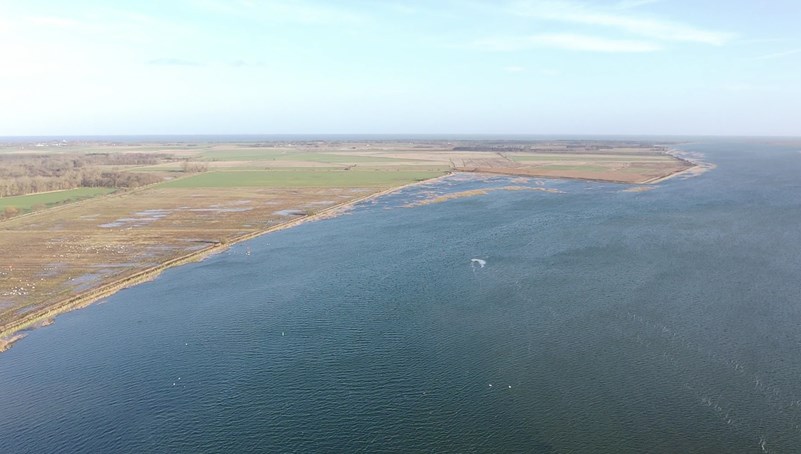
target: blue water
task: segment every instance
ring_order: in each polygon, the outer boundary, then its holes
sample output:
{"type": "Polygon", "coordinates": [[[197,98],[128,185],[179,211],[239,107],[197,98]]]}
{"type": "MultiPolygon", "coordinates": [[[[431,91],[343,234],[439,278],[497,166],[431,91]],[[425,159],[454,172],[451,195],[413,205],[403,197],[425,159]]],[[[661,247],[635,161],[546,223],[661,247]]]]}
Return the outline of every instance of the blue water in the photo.
{"type": "Polygon", "coordinates": [[[347,215],[264,236],[199,263],[171,269],[154,281],[121,292],[100,304],[59,317],[53,326],[34,331],[0,357],[0,452],[447,452],[800,452],[801,444],[801,147],[752,141],[707,140],[682,146],[702,154],[719,167],[696,178],[668,180],[649,192],[624,192],[625,185],[551,180],[539,183],[562,192],[492,191],[486,195],[409,208],[403,206],[427,194],[522,184],[506,178],[455,178],[433,186],[410,189],[361,206],[347,215]]]}

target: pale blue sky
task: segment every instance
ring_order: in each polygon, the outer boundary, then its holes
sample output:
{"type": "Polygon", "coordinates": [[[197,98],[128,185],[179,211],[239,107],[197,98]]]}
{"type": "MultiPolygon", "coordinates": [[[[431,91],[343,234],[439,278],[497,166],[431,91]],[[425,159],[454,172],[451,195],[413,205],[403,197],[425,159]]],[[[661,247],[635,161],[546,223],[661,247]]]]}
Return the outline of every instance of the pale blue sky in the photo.
{"type": "Polygon", "coordinates": [[[801,3],[797,0],[680,0],[416,1],[214,0],[110,1],[0,0],[0,135],[315,133],[663,134],[766,135],[801,135],[801,3]]]}

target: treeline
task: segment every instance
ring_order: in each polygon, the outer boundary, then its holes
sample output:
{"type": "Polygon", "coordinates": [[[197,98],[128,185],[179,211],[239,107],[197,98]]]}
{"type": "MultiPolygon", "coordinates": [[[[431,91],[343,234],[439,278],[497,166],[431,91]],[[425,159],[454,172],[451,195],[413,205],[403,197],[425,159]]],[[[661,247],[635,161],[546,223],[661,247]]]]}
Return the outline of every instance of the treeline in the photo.
{"type": "Polygon", "coordinates": [[[0,197],[14,196],[42,192],[88,187],[133,188],[162,181],[160,177],[152,174],[132,172],[121,172],[108,166],[123,165],[156,165],[164,156],[151,154],[129,153],[110,153],[104,154],[70,155],[34,155],[0,154],[0,197]]]}

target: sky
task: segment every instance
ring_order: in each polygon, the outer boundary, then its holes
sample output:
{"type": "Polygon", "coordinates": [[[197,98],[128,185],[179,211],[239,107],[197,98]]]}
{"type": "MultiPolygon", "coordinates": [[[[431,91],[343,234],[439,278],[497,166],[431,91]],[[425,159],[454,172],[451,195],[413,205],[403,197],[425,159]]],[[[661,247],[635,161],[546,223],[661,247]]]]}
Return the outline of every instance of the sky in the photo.
{"type": "Polygon", "coordinates": [[[32,135],[191,134],[495,134],[778,135],[801,136],[801,1],[795,0],[495,0],[388,1],[372,0],[114,0],[0,0],[0,136],[32,135]]]}

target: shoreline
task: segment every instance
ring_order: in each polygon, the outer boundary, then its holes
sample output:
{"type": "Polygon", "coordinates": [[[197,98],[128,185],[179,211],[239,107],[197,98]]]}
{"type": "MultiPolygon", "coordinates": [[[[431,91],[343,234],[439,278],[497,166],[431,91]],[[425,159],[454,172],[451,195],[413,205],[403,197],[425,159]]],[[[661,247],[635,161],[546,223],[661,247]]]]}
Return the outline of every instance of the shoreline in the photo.
{"type": "Polygon", "coordinates": [[[136,271],[129,275],[112,280],[30,313],[20,319],[0,327],[0,353],[10,349],[13,344],[26,336],[25,331],[52,324],[55,317],[62,314],[87,307],[122,290],[154,279],[167,269],[186,264],[201,261],[210,256],[226,250],[233,245],[267,234],[291,228],[304,223],[331,218],[358,204],[403,190],[414,186],[435,182],[454,174],[450,172],[436,177],[382,190],[326,208],[321,211],[275,225],[266,229],[247,233],[174,258],[153,266],[136,271]]]}
{"type": "Polygon", "coordinates": [[[715,168],[714,164],[703,161],[699,159],[694,159],[687,155],[687,153],[677,149],[670,149],[665,153],[689,165],[690,167],[673,173],[644,182],[643,184],[656,184],[685,174],[689,174],[692,176],[696,176],[702,174],[715,168]]]}
{"type": "MultiPolygon", "coordinates": [[[[496,171],[481,168],[469,169],[455,169],[445,174],[432,178],[382,190],[326,208],[321,211],[275,225],[266,229],[252,232],[211,244],[203,249],[189,252],[156,265],[134,271],[130,274],[106,282],[30,313],[21,318],[0,327],[0,352],[8,350],[13,344],[26,336],[26,331],[52,324],[55,317],[62,314],[87,307],[122,290],[154,279],[167,269],[202,260],[209,256],[226,250],[233,245],[267,234],[291,228],[304,223],[338,216],[347,209],[361,203],[387,195],[407,188],[438,181],[458,173],[473,174],[500,175],[511,177],[518,176],[532,178],[576,180],[641,186],[656,184],[686,173],[702,173],[708,169],[702,161],[697,162],[678,155],[680,150],[670,150],[665,153],[691,166],[672,173],[644,181],[634,182],[560,176],[542,176],[496,171]]],[[[147,188],[149,185],[131,190],[138,191],[147,188]]],[[[108,195],[112,197],[119,194],[115,192],[108,195]]],[[[27,213],[20,216],[32,214],[27,213]]]]}

